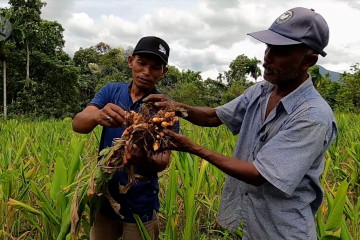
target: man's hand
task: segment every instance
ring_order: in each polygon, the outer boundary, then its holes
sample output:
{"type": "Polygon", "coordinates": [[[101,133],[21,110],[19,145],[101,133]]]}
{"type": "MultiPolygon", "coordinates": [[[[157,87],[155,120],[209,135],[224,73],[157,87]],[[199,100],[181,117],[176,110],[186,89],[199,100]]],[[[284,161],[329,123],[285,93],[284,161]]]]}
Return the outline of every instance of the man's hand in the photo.
{"type": "Polygon", "coordinates": [[[177,116],[181,117],[185,117],[187,115],[183,104],[173,101],[163,94],[150,94],[150,95],[143,99],[143,101],[144,103],[153,102],[155,107],[159,108],[160,109],[164,109],[172,111],[175,111],[177,116]]]}
{"type": "Polygon", "coordinates": [[[99,109],[97,113],[96,114],[96,118],[99,125],[115,128],[123,126],[125,124],[126,116],[126,111],[125,111],[120,107],[114,104],[110,103],[103,108],[104,109],[99,109]]]}
{"type": "Polygon", "coordinates": [[[143,101],[144,103],[149,102],[154,102],[155,106],[161,108],[166,108],[168,105],[173,104],[173,106],[176,102],[168,98],[166,95],[162,94],[150,94],[150,95],[143,99],[143,101]]]}
{"type": "Polygon", "coordinates": [[[186,136],[175,133],[175,132],[168,129],[164,129],[163,131],[166,135],[170,137],[169,143],[165,147],[164,145],[160,146],[160,150],[162,151],[165,150],[173,150],[185,152],[188,152],[196,146],[196,144],[187,137],[186,136]]]}
{"type": "Polygon", "coordinates": [[[125,125],[126,116],[126,112],[120,107],[114,104],[110,103],[100,110],[97,106],[92,105],[88,106],[81,112],[80,112],[74,117],[72,126],[75,132],[82,133],[89,133],[98,125],[115,128],[125,125]]]}
{"type": "Polygon", "coordinates": [[[221,126],[222,122],[216,113],[216,109],[208,107],[200,107],[192,106],[182,103],[173,101],[164,95],[160,94],[152,94],[145,98],[144,98],[143,102],[153,102],[155,107],[161,109],[170,110],[175,112],[177,116],[183,118],[192,123],[199,126],[212,127],[221,126]]]}

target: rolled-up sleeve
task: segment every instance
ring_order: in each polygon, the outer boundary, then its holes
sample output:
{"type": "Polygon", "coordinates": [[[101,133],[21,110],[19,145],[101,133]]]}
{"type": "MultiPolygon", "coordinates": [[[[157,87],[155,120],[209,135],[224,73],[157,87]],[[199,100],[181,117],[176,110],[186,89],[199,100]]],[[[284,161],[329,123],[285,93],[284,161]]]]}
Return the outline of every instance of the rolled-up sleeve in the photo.
{"type": "Polygon", "coordinates": [[[279,132],[262,147],[256,155],[254,163],[255,166],[262,176],[270,183],[280,190],[291,196],[298,185],[319,155],[323,154],[325,150],[329,140],[326,135],[328,127],[323,122],[314,122],[310,120],[297,120],[287,125],[286,129],[279,132]]]}

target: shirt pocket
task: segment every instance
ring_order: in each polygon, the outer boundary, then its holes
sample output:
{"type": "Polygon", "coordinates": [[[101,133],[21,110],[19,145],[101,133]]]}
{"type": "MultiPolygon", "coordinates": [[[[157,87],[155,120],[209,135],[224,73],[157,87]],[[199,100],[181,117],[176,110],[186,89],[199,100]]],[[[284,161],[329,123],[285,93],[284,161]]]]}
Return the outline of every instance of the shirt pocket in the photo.
{"type": "Polygon", "coordinates": [[[262,133],[257,141],[252,153],[253,157],[253,162],[256,158],[257,154],[266,143],[268,139],[266,138],[268,138],[267,133],[262,133]]]}

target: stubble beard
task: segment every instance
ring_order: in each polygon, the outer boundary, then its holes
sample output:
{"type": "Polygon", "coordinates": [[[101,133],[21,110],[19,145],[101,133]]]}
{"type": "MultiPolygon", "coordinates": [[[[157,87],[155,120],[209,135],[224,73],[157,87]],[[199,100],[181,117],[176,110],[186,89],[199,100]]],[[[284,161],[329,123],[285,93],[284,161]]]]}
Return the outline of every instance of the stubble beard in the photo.
{"type": "Polygon", "coordinates": [[[282,86],[293,83],[294,82],[299,78],[299,73],[298,71],[301,60],[299,62],[295,63],[290,66],[284,71],[278,70],[273,68],[269,68],[267,65],[267,70],[270,71],[271,76],[274,76],[276,79],[272,81],[270,76],[268,79],[264,77],[265,80],[273,84],[277,85],[282,86]]]}

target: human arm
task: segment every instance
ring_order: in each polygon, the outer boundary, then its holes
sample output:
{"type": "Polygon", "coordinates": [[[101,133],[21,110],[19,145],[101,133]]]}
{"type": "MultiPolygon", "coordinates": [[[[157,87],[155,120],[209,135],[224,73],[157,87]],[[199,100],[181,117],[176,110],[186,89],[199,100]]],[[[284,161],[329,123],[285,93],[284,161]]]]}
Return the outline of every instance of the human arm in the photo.
{"type": "Polygon", "coordinates": [[[124,125],[125,119],[125,111],[120,107],[114,104],[110,103],[105,106],[105,107],[101,109],[94,105],[90,105],[85,108],[82,112],[80,112],[74,117],[72,125],[74,131],[80,133],[89,133],[98,125],[115,128],[124,125]],[[106,120],[108,116],[111,119],[106,120]]]}
{"type": "Polygon", "coordinates": [[[225,156],[210,150],[206,148],[195,143],[185,136],[177,134],[173,132],[168,130],[164,130],[164,133],[171,137],[172,144],[168,147],[172,150],[182,151],[194,154],[216,166],[225,173],[237,179],[247,183],[255,186],[259,186],[266,182],[266,181],[252,163],[239,159],[225,156]]]}
{"type": "Polygon", "coordinates": [[[171,107],[176,109],[176,114],[181,117],[187,120],[196,125],[201,126],[210,127],[214,127],[218,126],[222,124],[221,120],[218,117],[214,108],[206,107],[200,107],[192,106],[177,102],[174,101],[162,94],[151,94],[142,101],[145,102],[154,102],[154,105],[159,108],[164,109],[171,107]]]}

